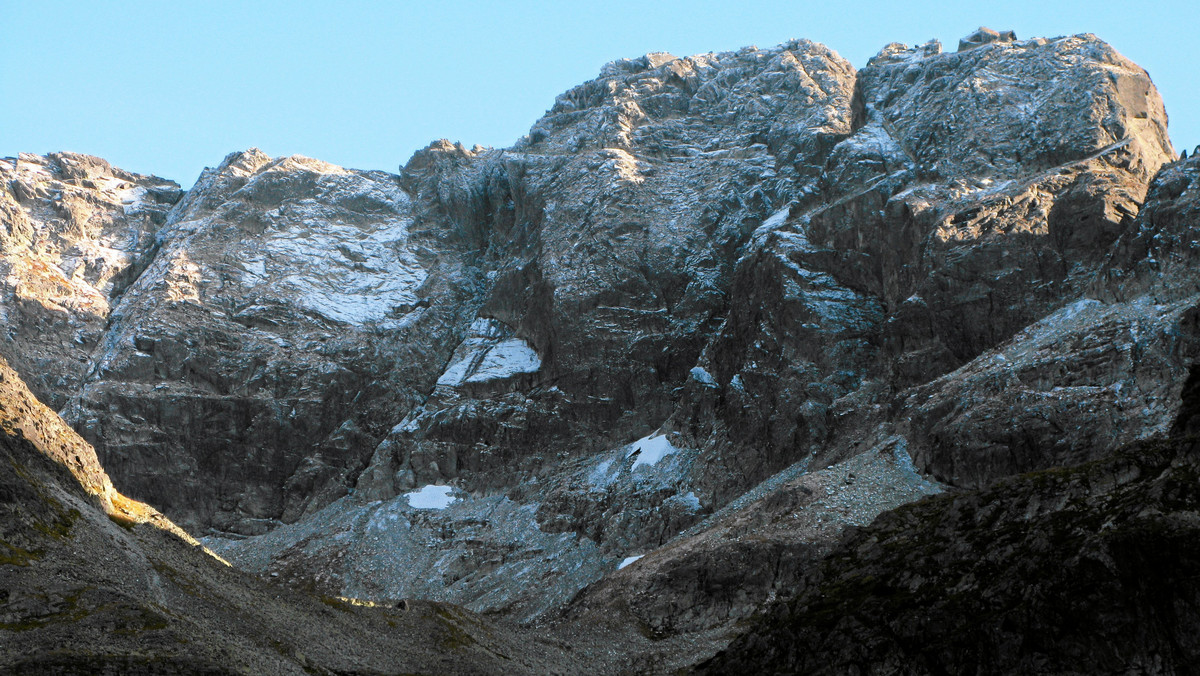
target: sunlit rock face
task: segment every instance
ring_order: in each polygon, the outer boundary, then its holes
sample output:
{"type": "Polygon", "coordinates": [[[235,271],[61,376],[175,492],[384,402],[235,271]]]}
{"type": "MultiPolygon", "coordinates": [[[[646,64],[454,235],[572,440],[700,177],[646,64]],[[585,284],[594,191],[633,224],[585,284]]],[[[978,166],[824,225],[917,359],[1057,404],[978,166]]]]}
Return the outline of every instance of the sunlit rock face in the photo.
{"type": "MultiPolygon", "coordinates": [[[[598,78],[567,91],[519,143],[503,151],[435,141],[393,174],[349,170],[301,157],[272,159],[255,150],[230,155],[157,219],[133,271],[115,291],[73,377],[51,391],[124,489],[159,506],[239,566],[332,594],[442,599],[524,620],[621,618],[659,638],[732,625],[793,588],[806,566],[831,552],[845,528],[947,487],[982,487],[1004,476],[1089,459],[1170,428],[1195,351],[1194,162],[1173,164],[1162,104],[1146,73],[1092,35],[1028,40],[990,32],[954,54],[938,45],[889,45],[858,72],[829,48],[808,41],[682,58],[660,53],[606,65],[598,78]]],[[[27,211],[5,213],[9,233],[29,230],[27,211]]],[[[37,356],[27,343],[13,343],[15,364],[37,356]]]]}
{"type": "Polygon", "coordinates": [[[102,338],[111,311],[123,291],[146,264],[155,247],[155,234],[165,221],[167,211],[183,194],[175,182],[123,171],[98,158],[70,153],[54,153],[44,157],[22,153],[18,157],[0,159],[0,326],[10,347],[5,354],[42,400],[58,409],[79,387],[89,368],[89,355],[102,338]]]}
{"type": "MultiPolygon", "coordinates": [[[[893,407],[903,391],[950,372],[1009,339],[1031,323],[1084,295],[1105,265],[1118,238],[1131,229],[1150,180],[1161,164],[1174,156],[1166,139],[1163,108],[1145,73],[1091,35],[995,44],[961,53],[943,54],[936,43],[915,48],[890,44],[858,74],[854,133],[839,142],[829,155],[821,194],[800,199],[756,234],[731,291],[739,299],[700,363],[719,387],[695,386],[694,425],[730,450],[717,474],[726,475],[757,452],[765,465],[782,465],[812,454],[820,466],[860,451],[868,430],[908,423],[893,407]]],[[[1035,468],[1042,451],[1031,451],[1026,459],[1007,463],[999,473],[1035,468]]],[[[937,474],[953,482],[954,472],[937,474]]]]}
{"type": "Polygon", "coordinates": [[[300,156],[272,160],[255,150],[230,155],[218,168],[206,170],[156,233],[154,259],[123,294],[92,357],[89,376],[63,413],[100,449],[105,465],[121,475],[129,491],[161,505],[190,527],[257,534],[344,494],[375,445],[394,422],[392,417],[422,399],[450,354],[470,306],[456,298],[455,289],[472,281],[436,258],[456,254],[440,242],[450,235],[415,225],[410,200],[393,174],[352,171],[300,156]],[[445,283],[450,289],[431,304],[428,295],[445,283]],[[453,281],[445,282],[436,275],[449,271],[453,281]]]}
{"type": "Polygon", "coordinates": [[[412,158],[400,173],[418,223],[435,223],[475,250],[475,313],[418,405],[399,416],[358,480],[353,496],[304,522],[224,552],[256,568],[293,576],[317,575],[322,587],[417,593],[509,612],[528,620],[562,605],[583,586],[611,571],[634,550],[658,546],[714,507],[688,484],[699,448],[682,443],[676,431],[655,432],[668,419],[707,340],[728,311],[730,282],[749,235],[797,189],[816,191],[824,156],[851,129],[854,70],[822,45],[799,40],[776,48],[677,59],[663,54],[607,65],[598,79],[567,92],[516,147],[502,151],[435,143],[412,158]],[[445,510],[417,510],[402,496],[443,482],[460,486],[465,494],[445,510]],[[365,525],[346,554],[334,534],[347,519],[365,525]],[[407,545],[378,546],[397,536],[407,545]]]}

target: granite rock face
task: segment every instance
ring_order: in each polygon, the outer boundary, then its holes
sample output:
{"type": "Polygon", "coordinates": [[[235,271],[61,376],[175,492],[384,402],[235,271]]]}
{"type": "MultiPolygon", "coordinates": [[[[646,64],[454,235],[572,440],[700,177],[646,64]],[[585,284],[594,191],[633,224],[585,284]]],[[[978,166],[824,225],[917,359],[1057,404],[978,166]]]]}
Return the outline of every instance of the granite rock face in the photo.
{"type": "MultiPolygon", "coordinates": [[[[167,190],[119,279],[82,347],[45,352],[27,338],[8,347],[23,375],[42,360],[63,372],[39,389],[90,442],[122,489],[159,507],[240,567],[322,593],[377,599],[424,597],[555,626],[568,641],[602,624],[644,653],[681,668],[718,649],[759,607],[798,594],[808,571],[837,551],[842,533],[925,495],[984,487],[1013,474],[1089,461],[1170,430],[1198,348],[1195,250],[1200,158],[1175,163],[1161,101],[1147,74],[1092,35],[1019,41],[1011,33],[980,31],[955,54],[938,45],[889,45],[858,72],[828,48],[808,41],[681,58],[662,53],[607,64],[598,78],[566,92],[519,143],[503,151],[439,141],[416,153],[396,175],[349,170],[301,157],[271,159],[255,150],[232,154],[181,197],[167,190]]],[[[51,207],[13,186],[0,201],[9,242],[26,242],[51,207]]],[[[597,670],[619,673],[627,665],[597,652],[597,670]]],[[[20,160],[14,186],[39,185],[20,160]]],[[[64,160],[29,158],[48,177],[64,160]]],[[[81,184],[89,199],[112,206],[103,189],[81,184]]],[[[35,335],[32,320],[16,318],[8,326],[35,335]]],[[[19,262],[33,244],[5,244],[19,262]]]]}
{"type": "Polygon", "coordinates": [[[101,449],[102,460],[130,492],[161,505],[188,527],[257,535],[344,494],[396,414],[420,400],[436,378],[471,308],[456,292],[470,277],[454,273],[452,232],[423,231],[412,221],[410,200],[395,177],[381,172],[356,172],[299,156],[273,160],[253,150],[230,155],[218,168],[206,171],[155,234],[157,250],[152,262],[123,295],[92,358],[92,371],[63,414],[101,449]],[[452,260],[435,266],[431,261],[444,254],[452,260]]]}

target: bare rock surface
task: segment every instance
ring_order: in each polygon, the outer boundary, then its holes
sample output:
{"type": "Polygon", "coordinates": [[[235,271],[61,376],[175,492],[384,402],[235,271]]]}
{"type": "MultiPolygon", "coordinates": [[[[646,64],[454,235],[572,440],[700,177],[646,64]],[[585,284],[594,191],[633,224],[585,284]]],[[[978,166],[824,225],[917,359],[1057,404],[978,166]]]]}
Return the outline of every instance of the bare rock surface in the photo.
{"type": "Polygon", "coordinates": [[[300,156],[272,160],[255,150],[230,155],[219,167],[206,171],[157,233],[154,260],[123,295],[93,356],[90,374],[63,414],[101,449],[102,460],[134,494],[161,505],[189,527],[259,535],[283,521],[291,521],[344,495],[396,414],[420,400],[450,353],[459,326],[471,310],[455,292],[469,277],[442,277],[455,263],[436,264],[439,242],[454,233],[421,231],[412,218],[409,199],[394,176],[380,172],[355,172],[300,156]],[[448,287],[432,306],[426,296],[448,287]]]}
{"type": "Polygon", "coordinates": [[[721,627],[749,617],[771,600],[789,596],[804,572],[827,555],[847,527],[869,525],[879,514],[920,498],[942,492],[942,488],[918,475],[909,459],[903,438],[892,437],[856,457],[828,468],[804,471],[800,468],[782,472],[659,548],[623,560],[617,572],[585,590],[571,605],[566,623],[615,615],[657,638],[721,627]]]}
{"type": "MultiPolygon", "coordinates": [[[[1137,298],[1107,310],[1088,300],[1119,239],[1130,236],[1152,176],[1173,154],[1165,135],[1165,113],[1145,73],[1090,35],[1048,40],[1000,41],[958,54],[943,54],[937,44],[887,47],[859,74],[811,42],[682,59],[660,54],[607,66],[599,79],[566,93],[523,142],[506,152],[434,143],[401,172],[419,218],[443,219],[482,250],[479,313],[423,403],[409,411],[380,444],[346,503],[261,543],[222,545],[231,557],[265,571],[321,570],[324,584],[366,591],[382,577],[483,610],[514,609],[526,621],[555,607],[529,596],[567,598],[624,559],[651,552],[769,477],[850,462],[894,435],[923,471],[950,485],[978,486],[1008,474],[1075,461],[1166,429],[1192,350],[1185,329],[1188,300],[1166,305],[1137,298]],[[372,552],[366,544],[387,532],[390,509],[406,542],[417,536],[438,556],[417,575],[376,574],[407,544],[372,552]],[[487,520],[496,534],[528,528],[532,512],[539,533],[572,535],[549,547],[487,541],[461,518],[487,520]],[[453,484],[461,501],[416,526],[404,494],[453,484]],[[346,521],[377,524],[381,535],[345,535],[346,521]],[[1005,359],[1016,363],[1017,381],[996,380],[1005,359]],[[518,581],[536,573],[545,583],[536,593],[518,581]],[[779,135],[789,119],[809,136],[779,135]]],[[[704,621],[682,619],[668,605],[638,618],[656,630],[699,629],[743,616],[787,575],[733,604],[714,598],[704,621]]],[[[699,570],[736,577],[751,557],[718,555],[699,570]]],[[[794,541],[817,552],[841,530],[794,541]]],[[[677,603],[707,613],[708,601],[691,596],[677,603]]],[[[888,500],[914,499],[897,488],[888,500]]],[[[774,555],[787,548],[769,537],[774,555]]]]}
{"type": "Polygon", "coordinates": [[[778,213],[755,236],[730,293],[739,298],[700,361],[717,387],[695,387],[695,431],[714,448],[729,447],[717,466],[724,475],[759,449],[760,467],[777,467],[812,453],[828,458],[846,457],[840,440],[860,433],[872,406],[889,407],[895,393],[947,373],[1015,335],[1026,326],[1081,296],[1106,264],[1114,242],[1130,228],[1155,170],[1173,156],[1165,135],[1165,114],[1144,73],[1091,36],[992,45],[960,54],[943,54],[935,43],[916,48],[886,47],[858,76],[858,130],[835,147],[825,171],[827,190],[778,213]],[[1136,103],[1122,102],[1130,87],[1142,92],[1136,103]]]}
{"type": "Polygon", "coordinates": [[[90,367],[89,354],[103,338],[109,316],[124,289],[135,279],[153,251],[156,231],[163,225],[168,210],[184,194],[174,182],[124,171],[99,158],[71,153],[54,153],[44,157],[22,153],[18,157],[0,159],[0,220],[4,224],[0,234],[0,325],[10,346],[5,353],[41,399],[57,410],[78,390],[90,367]]]}
{"type": "Polygon", "coordinates": [[[1196,638],[1200,593],[1193,574],[1200,560],[1196,545],[1197,472],[1200,466],[1195,436],[1187,439],[1136,444],[1100,461],[1002,480],[989,488],[932,499],[889,512],[867,528],[851,531],[826,560],[808,572],[794,601],[777,604],[761,616],[731,646],[695,671],[704,674],[825,674],[1034,673],[1061,674],[1190,673],[1200,650],[1196,638]]]}

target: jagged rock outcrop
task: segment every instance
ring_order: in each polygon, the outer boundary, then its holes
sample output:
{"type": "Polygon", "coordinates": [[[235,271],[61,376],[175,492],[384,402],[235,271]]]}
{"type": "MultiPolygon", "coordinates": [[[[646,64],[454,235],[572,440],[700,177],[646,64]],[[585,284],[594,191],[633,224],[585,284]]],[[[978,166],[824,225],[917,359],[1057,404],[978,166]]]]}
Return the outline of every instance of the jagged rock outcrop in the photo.
{"type": "Polygon", "coordinates": [[[568,623],[596,623],[635,626],[656,639],[723,626],[748,618],[773,599],[789,597],[802,576],[834,547],[846,526],[868,526],[879,514],[927,495],[940,493],[942,488],[917,474],[908,459],[903,439],[894,436],[850,460],[828,468],[806,472],[784,472],[724,507],[721,511],[659,548],[623,561],[620,571],[589,587],[570,603],[568,623]]]}
{"type": "MultiPolygon", "coordinates": [[[[403,169],[425,209],[467,231],[464,221],[487,233],[487,273],[491,280],[479,313],[511,326],[540,358],[537,385],[513,393],[471,391],[467,404],[438,394],[398,430],[374,463],[413,473],[417,484],[457,477],[447,466],[474,469],[468,483],[481,488],[509,487],[549,459],[617,447],[652,430],[665,420],[709,332],[715,330],[727,309],[729,280],[748,233],[796,189],[815,190],[824,156],[835,141],[850,130],[853,69],[825,47],[803,40],[774,49],[678,58],[663,54],[609,64],[599,78],[563,94],[527,138],[510,150],[482,152],[457,165],[434,157],[459,150],[431,147],[403,169]],[[431,165],[446,167],[437,178],[418,179],[419,170],[431,165]]],[[[402,480],[381,495],[412,486],[402,480]]]]}
{"type": "MultiPolygon", "coordinates": [[[[1192,349],[1187,342],[1138,344],[1136,361],[1113,335],[1132,322],[1153,321],[1159,334],[1171,334],[1188,307],[1114,309],[1100,328],[1084,321],[1077,352],[1048,354],[1045,346],[1060,341],[1063,315],[1050,317],[1051,330],[1021,330],[1092,289],[1118,240],[1132,232],[1141,200],[1158,166],[1172,157],[1160,102],[1144,72],[1091,36],[992,44],[959,54],[942,54],[936,43],[911,49],[891,45],[856,75],[810,42],[682,60],[661,54],[608,66],[600,79],[565,94],[526,139],[507,152],[436,144],[415,156],[401,175],[419,220],[445,222],[482,251],[479,316],[424,403],[408,413],[383,441],[358,483],[361,517],[339,510],[245,548],[247,565],[292,575],[314,569],[329,587],[381,592],[377,578],[485,608],[547,609],[546,604],[512,600],[530,592],[493,583],[541,571],[554,598],[610,569],[623,557],[650,551],[775,472],[848,461],[898,433],[921,469],[950,484],[979,485],[1003,475],[1082,459],[1090,453],[1163,431],[1192,349]],[[341,522],[372,524],[351,541],[385,537],[393,517],[418,529],[436,554],[429,579],[380,574],[389,556],[364,546],[355,558],[342,555],[341,522]],[[981,355],[1010,340],[1031,341],[1011,351],[1028,386],[1004,388],[981,355]],[[449,480],[463,491],[446,511],[411,510],[404,497],[449,480]],[[533,532],[524,506],[535,507],[538,531],[574,533],[527,560],[516,532],[533,532]],[[1103,384],[1097,367],[1068,383],[1052,374],[1095,360],[1097,349],[1111,351],[1103,384]],[[985,402],[996,393],[1024,417],[990,412],[985,402]],[[646,446],[660,449],[656,462],[639,462],[646,446]],[[1116,395],[1094,401],[1096,392],[1111,385],[1116,395]],[[812,136],[788,137],[784,129],[808,129],[812,136]],[[1064,427],[1086,431],[1051,440],[1064,427]],[[1156,387],[1119,385],[1153,379],[1156,387]]],[[[652,627],[677,623],[666,610],[641,617],[652,627]]],[[[723,621],[743,614],[755,603],[746,599],[737,611],[713,611],[723,621]]],[[[395,549],[420,552],[405,536],[395,549]]],[[[789,577],[764,584],[760,599],[789,577]]]]}
{"type": "Polygon", "coordinates": [[[1134,230],[1125,233],[1117,243],[1112,258],[1112,264],[1098,285],[1097,295],[1108,300],[1129,300],[1144,295],[1158,303],[1168,302],[1200,292],[1194,271],[1197,252],[1196,228],[1200,226],[1200,156],[1195,153],[1190,157],[1165,166],[1156,178],[1148,193],[1134,230]]]}
{"type": "Polygon", "coordinates": [[[822,461],[848,455],[840,440],[860,435],[866,410],[890,406],[896,391],[928,381],[959,366],[1082,294],[1106,263],[1114,241],[1130,228],[1154,171],[1173,156],[1165,134],[1165,115],[1145,73],[1090,36],[992,45],[960,54],[942,54],[936,44],[910,49],[889,45],[858,75],[859,129],[834,149],[825,174],[828,191],[779,214],[761,234],[731,292],[740,299],[701,362],[719,387],[696,388],[698,431],[716,437],[734,462],[746,463],[748,446],[788,449],[791,458],[764,456],[766,467],[817,453],[822,461]],[[747,404],[723,406],[723,399],[747,404]]]}
{"type": "Polygon", "coordinates": [[[1004,344],[955,371],[907,391],[900,418],[907,423],[913,456],[919,467],[937,477],[962,486],[983,486],[1001,476],[1093,459],[1133,441],[1167,434],[1179,406],[1179,394],[1197,357],[1197,321],[1200,299],[1187,266],[1187,231],[1195,224],[1200,193],[1184,189],[1200,165],[1191,160],[1166,165],[1152,184],[1138,216],[1112,246],[1109,261],[1092,278],[1085,290],[1087,295],[1030,325],[1004,344]]]}
{"type": "MultiPolygon", "coordinates": [[[[405,582],[403,587],[485,609],[504,608],[523,618],[546,611],[614,567],[631,549],[657,546],[699,519],[708,501],[685,486],[695,449],[677,448],[664,463],[637,463],[626,444],[641,437],[649,441],[670,413],[706,339],[727,312],[729,282],[749,234],[796,189],[815,191],[828,149],[851,130],[852,68],[823,46],[801,40],[775,48],[677,59],[663,54],[608,65],[600,78],[564,94],[524,140],[506,152],[437,144],[417,154],[402,170],[402,182],[413,195],[416,219],[439,222],[476,241],[487,285],[480,289],[477,320],[423,404],[403,417],[378,449],[357,487],[357,500],[388,502],[368,506],[373,524],[414,521],[404,496],[425,486],[451,481],[466,491],[452,508],[418,518],[438,525],[421,529],[439,554],[426,582],[405,582]],[[503,590],[478,581],[518,580],[537,571],[547,583],[538,590],[507,581],[503,590]],[[555,545],[511,540],[511,532],[554,533],[555,545]],[[482,533],[472,521],[489,521],[482,533]]],[[[405,577],[375,575],[392,564],[385,552],[337,557],[334,535],[346,519],[332,511],[313,520],[325,520],[324,535],[303,524],[274,536],[290,560],[303,557],[327,579],[354,589],[398,582],[405,577]]],[[[246,563],[269,571],[255,544],[245,545],[246,563]]]]}
{"type": "Polygon", "coordinates": [[[960,52],[967,51],[978,47],[996,42],[1011,42],[1016,40],[1015,32],[1010,30],[998,31],[985,27],[980,27],[978,30],[959,40],[958,51],[960,52]]]}
{"type": "Polygon", "coordinates": [[[204,173],[157,233],[154,260],[124,293],[93,356],[91,373],[64,413],[101,450],[102,460],[134,494],[160,505],[189,527],[259,535],[282,521],[292,521],[344,494],[397,413],[415,405],[431,387],[473,309],[462,287],[471,287],[471,274],[459,271],[449,241],[455,233],[414,225],[407,196],[394,176],[379,172],[356,172],[299,156],[273,160],[255,150],[231,155],[218,167],[204,173]]]}

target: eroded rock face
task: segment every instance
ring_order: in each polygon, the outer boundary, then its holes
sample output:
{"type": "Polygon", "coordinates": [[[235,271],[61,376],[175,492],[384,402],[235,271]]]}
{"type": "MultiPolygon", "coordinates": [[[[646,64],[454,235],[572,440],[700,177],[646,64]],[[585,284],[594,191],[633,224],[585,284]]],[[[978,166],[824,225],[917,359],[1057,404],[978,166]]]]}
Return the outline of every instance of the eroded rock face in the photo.
{"type": "Polygon", "coordinates": [[[803,40],[773,49],[677,58],[661,54],[607,65],[600,78],[567,92],[516,148],[471,155],[450,147],[432,147],[416,156],[402,172],[424,214],[447,219],[463,232],[477,232],[490,287],[481,296],[480,315],[508,325],[541,362],[535,380],[499,377],[452,384],[446,379],[425,406],[400,425],[373,463],[374,477],[400,476],[399,483],[363,486],[379,497],[394,495],[414,476],[417,484],[459,478],[459,467],[472,470],[467,484],[485,489],[515,486],[563,458],[619,446],[656,428],[667,418],[708,334],[717,328],[728,308],[730,279],[748,234],[796,190],[815,190],[827,150],[850,130],[853,69],[825,47],[803,40]]]}
{"type": "Polygon", "coordinates": [[[288,555],[271,564],[256,543],[223,552],[253,567],[289,575],[308,566],[349,589],[375,589],[392,556],[370,544],[376,539],[424,537],[439,557],[414,580],[404,575],[402,589],[530,619],[552,609],[613,568],[632,550],[657,546],[699,519],[712,505],[687,486],[696,448],[680,446],[660,462],[638,462],[638,438],[650,440],[669,415],[706,339],[727,313],[729,282],[749,235],[798,188],[815,192],[825,154],[851,127],[854,72],[846,62],[821,45],[801,40],[777,48],[676,59],[665,54],[609,64],[599,78],[564,94],[525,140],[509,151],[471,150],[441,142],[417,154],[401,171],[417,219],[444,224],[479,249],[478,314],[422,403],[397,422],[358,481],[354,499],[368,503],[362,519],[383,530],[337,541],[345,503],[275,536],[288,555]],[[403,497],[411,491],[446,482],[464,490],[460,503],[434,514],[420,514],[403,497]],[[543,581],[539,588],[521,583],[533,575],[543,581]]]}
{"type": "Polygon", "coordinates": [[[1179,406],[1179,395],[1191,366],[1200,356],[1197,330],[1200,296],[1192,296],[1173,303],[1157,304],[1145,296],[1130,302],[1106,305],[1090,298],[1078,301],[1033,324],[1009,342],[952,373],[911,390],[900,414],[907,418],[915,463],[934,476],[959,486],[984,486],[1003,476],[1094,459],[1135,440],[1152,438],[1168,432],[1179,406]]]}
{"type": "Polygon", "coordinates": [[[413,601],[400,608],[305,595],[234,571],[152,508],[117,494],[90,446],[28,391],[21,379],[0,358],[0,536],[0,670],[11,673],[234,674],[387,671],[436,671],[449,674],[548,673],[563,669],[557,651],[534,636],[519,636],[452,605],[413,601]]]}
{"type": "Polygon", "coordinates": [[[1093,459],[1127,443],[1166,434],[1178,410],[1180,392],[1197,358],[1196,330],[1199,299],[1188,264],[1189,230],[1194,222],[1199,193],[1187,189],[1199,166],[1191,160],[1166,165],[1152,184],[1137,218],[1112,247],[1110,262],[1093,276],[1083,297],[1035,322],[1007,342],[951,373],[908,391],[901,415],[909,426],[913,455],[919,467],[944,480],[963,486],[981,486],[1005,475],[1093,459]]]}
{"type": "MultiPolygon", "coordinates": [[[[418,218],[447,222],[482,252],[478,316],[423,403],[391,429],[358,482],[356,499],[370,502],[356,521],[383,529],[348,542],[387,538],[388,522],[438,524],[414,527],[441,553],[428,577],[405,585],[486,609],[547,607],[528,600],[527,588],[490,581],[539,573],[555,597],[692,527],[720,529],[711,512],[778,472],[857,463],[890,438],[936,479],[964,486],[1084,457],[1162,431],[1190,357],[1189,340],[1168,342],[1187,313],[1187,302],[1166,307],[1143,303],[1096,313],[1052,315],[1046,326],[1021,332],[1091,289],[1119,239],[1135,230],[1134,219],[1154,171],[1173,154],[1165,136],[1165,113],[1144,72],[1091,36],[995,43],[962,54],[942,54],[938,45],[887,48],[857,75],[812,43],[677,60],[665,54],[609,65],[599,79],[562,95],[553,110],[511,151],[472,149],[435,143],[403,168],[418,218]],[[465,490],[453,508],[418,518],[404,495],[446,482],[465,490]],[[534,509],[540,532],[575,536],[535,550],[531,559],[508,534],[529,528],[523,505],[534,509]],[[992,363],[1006,349],[1027,384],[996,387],[992,363]],[[1152,329],[1132,348],[1115,338],[1132,325],[1152,329]],[[639,462],[648,447],[671,448],[653,463],[639,462]],[[1054,374],[1101,362],[1069,382],[1054,374]],[[489,562],[461,571],[456,556],[489,562]],[[495,510],[486,496],[504,492],[506,504],[495,510]],[[1077,351],[1051,351],[1075,335],[1077,351]],[[475,522],[495,513],[494,532],[475,522]],[[1026,412],[1024,419],[988,408],[1026,412]]],[[[312,564],[328,585],[359,589],[388,558],[370,547],[349,545],[356,562],[338,561],[334,511],[279,535],[279,545],[246,545],[248,565],[292,575],[312,564]],[[274,564],[268,550],[287,550],[274,564]]],[[[791,572],[764,580],[761,590],[737,600],[724,598],[723,585],[694,585],[688,592],[650,586],[635,594],[618,586],[612,593],[642,624],[670,633],[740,618],[775,589],[786,587],[791,572]],[[668,600],[646,606],[657,588],[668,600]]],[[[638,562],[648,579],[736,576],[751,558],[821,550],[842,526],[820,537],[768,538],[762,552],[737,555],[737,540],[710,536],[690,564],[656,556],[638,562]]],[[[769,522],[787,522],[769,499],[759,507],[769,522]]],[[[889,492],[878,504],[891,506],[920,493],[889,492]]]]}
{"type": "Polygon", "coordinates": [[[817,194],[800,194],[788,210],[780,210],[755,234],[733,280],[731,312],[699,361],[712,382],[693,382],[677,417],[708,450],[704,481],[717,486],[718,503],[733,497],[773,471],[813,455],[820,466],[863,450],[852,444],[880,424],[905,421],[892,410],[900,393],[961,366],[1052,311],[1081,296],[1105,266],[1117,239],[1131,230],[1141,201],[1157,168],[1172,157],[1161,103],[1143,71],[1091,36],[995,44],[962,53],[944,54],[935,42],[912,49],[890,44],[857,77],[855,132],[833,147],[817,194]]]}
{"type": "Polygon", "coordinates": [[[1152,184],[1138,219],[1136,228],[1124,234],[1115,247],[1111,267],[1097,285],[1096,296],[1124,300],[1145,294],[1159,302],[1166,302],[1198,293],[1198,282],[1194,271],[1197,252],[1196,229],[1200,223],[1200,158],[1194,153],[1191,157],[1165,166],[1152,184]]]}
{"type": "Polygon", "coordinates": [[[805,573],[833,549],[847,526],[866,526],[884,511],[942,491],[942,487],[923,478],[912,468],[903,438],[892,436],[843,464],[808,472],[785,470],[663,546],[624,561],[618,572],[587,588],[571,604],[567,615],[569,623],[613,622],[614,617],[627,624],[639,627],[657,639],[724,626],[749,617],[773,599],[790,597],[805,573]]]}
{"type": "Polygon", "coordinates": [[[101,451],[102,459],[132,493],[161,505],[189,527],[261,534],[282,520],[291,521],[343,494],[399,411],[413,405],[434,382],[471,310],[454,292],[471,278],[454,272],[455,261],[434,264],[452,233],[422,230],[413,221],[409,199],[394,176],[379,172],[356,172],[299,156],[273,160],[255,150],[230,155],[218,168],[206,171],[157,233],[154,260],[124,294],[92,359],[92,373],[64,413],[101,451]]]}

